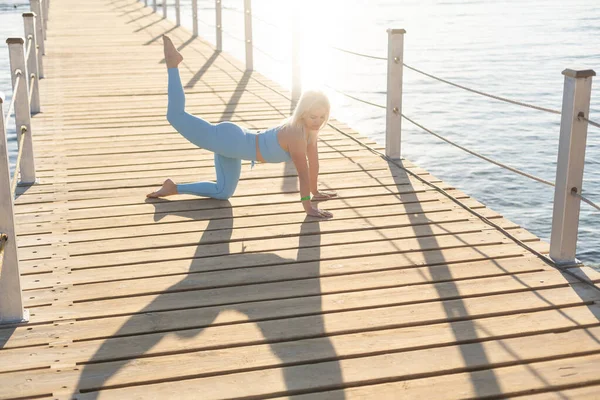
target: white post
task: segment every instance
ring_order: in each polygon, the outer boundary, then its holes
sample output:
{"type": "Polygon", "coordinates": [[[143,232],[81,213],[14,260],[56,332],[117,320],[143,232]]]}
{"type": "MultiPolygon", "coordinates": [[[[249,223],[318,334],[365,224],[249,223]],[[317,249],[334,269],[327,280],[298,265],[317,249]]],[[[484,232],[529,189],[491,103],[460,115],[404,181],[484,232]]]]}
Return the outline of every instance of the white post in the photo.
{"type": "Polygon", "coordinates": [[[6,234],[8,238],[4,248],[4,252],[0,253],[2,268],[0,272],[0,324],[6,324],[24,322],[28,320],[27,312],[23,308],[18,259],[15,231],[12,193],[10,189],[10,176],[6,128],[4,124],[4,118],[3,99],[0,95],[0,234],[6,234]]]}
{"type": "Polygon", "coordinates": [[[157,0],[153,0],[153,12],[156,13],[157,11],[157,0]]]}
{"type": "Polygon", "coordinates": [[[175,6],[176,10],[176,26],[180,26],[181,24],[181,17],[180,4],[180,0],[176,0],[175,6]]]}
{"type": "Polygon", "coordinates": [[[23,152],[20,165],[20,184],[34,184],[36,179],[33,152],[31,121],[31,115],[29,101],[29,89],[27,69],[25,62],[23,40],[22,38],[9,38],[6,42],[9,48],[9,54],[13,91],[16,83],[17,75],[20,74],[20,80],[14,104],[15,122],[18,142],[20,141],[21,135],[26,134],[23,144],[23,152]],[[27,131],[22,131],[23,126],[27,131]]]}
{"type": "Polygon", "coordinates": [[[592,78],[596,73],[592,70],[573,70],[567,69],[562,73],[565,77],[564,83],[558,156],[554,198],[552,228],[550,244],[550,257],[558,264],[572,264],[577,262],[575,257],[579,222],[580,200],[574,193],[581,194],[582,188],[587,132],[587,121],[579,120],[578,115],[588,116],[590,105],[592,78]]]}
{"type": "Polygon", "coordinates": [[[402,90],[403,72],[403,46],[405,29],[388,29],[388,58],[387,81],[387,99],[386,122],[386,155],[393,159],[399,159],[401,155],[402,90]]]}
{"type": "Polygon", "coordinates": [[[167,0],[162,0],[163,16],[164,19],[167,19],[167,0]]]}
{"type": "Polygon", "coordinates": [[[245,31],[245,39],[246,61],[246,71],[253,71],[253,53],[252,30],[252,23],[251,4],[251,0],[244,0],[245,31]]]}
{"type": "MultiPolygon", "coordinates": [[[[38,39],[39,51],[39,55],[45,55],[44,27],[43,18],[43,12],[40,0],[30,0],[31,11],[36,15],[36,35],[38,39]]],[[[40,61],[40,67],[39,69],[40,77],[44,77],[42,64],[40,61]]]]}
{"type": "Polygon", "coordinates": [[[299,23],[296,18],[293,18],[292,25],[292,106],[295,107],[300,97],[302,89],[301,74],[300,37],[300,30],[299,23]]]}
{"type": "Polygon", "coordinates": [[[197,0],[192,0],[192,4],[193,32],[193,37],[197,37],[198,35],[198,9],[197,0]]]}
{"type": "Polygon", "coordinates": [[[39,90],[38,54],[37,49],[35,25],[35,13],[23,13],[24,23],[24,31],[28,46],[31,37],[31,46],[32,46],[29,57],[27,60],[27,68],[29,72],[29,79],[33,78],[32,83],[33,87],[30,101],[31,113],[38,113],[41,111],[39,90]]]}
{"type": "Polygon", "coordinates": [[[47,37],[47,33],[48,19],[49,8],[50,0],[42,0],[43,2],[43,10],[44,30],[44,39],[48,38],[47,37]]]}
{"type": "Polygon", "coordinates": [[[222,7],[221,0],[215,0],[216,28],[216,46],[218,52],[222,51],[222,7]]]}

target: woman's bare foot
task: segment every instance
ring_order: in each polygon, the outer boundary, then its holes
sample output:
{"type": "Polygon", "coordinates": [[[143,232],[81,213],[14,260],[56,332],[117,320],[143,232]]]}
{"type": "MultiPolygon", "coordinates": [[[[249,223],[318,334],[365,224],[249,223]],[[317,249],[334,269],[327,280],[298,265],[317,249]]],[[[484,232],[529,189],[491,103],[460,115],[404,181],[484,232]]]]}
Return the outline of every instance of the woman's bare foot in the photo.
{"type": "Polygon", "coordinates": [[[177,187],[175,183],[170,179],[166,179],[163,184],[161,188],[157,191],[147,194],[147,197],[152,198],[164,197],[172,195],[178,194],[177,187]]]}
{"type": "Polygon", "coordinates": [[[167,68],[176,68],[183,60],[183,56],[179,53],[169,37],[163,34],[164,54],[167,68]]]}

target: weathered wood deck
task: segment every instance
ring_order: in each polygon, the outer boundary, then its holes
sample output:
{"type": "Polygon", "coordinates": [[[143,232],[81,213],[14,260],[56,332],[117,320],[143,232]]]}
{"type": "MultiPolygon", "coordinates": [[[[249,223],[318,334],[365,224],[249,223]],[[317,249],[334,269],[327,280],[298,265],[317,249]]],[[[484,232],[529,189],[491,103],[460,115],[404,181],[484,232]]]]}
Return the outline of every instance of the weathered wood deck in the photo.
{"type": "MultiPolygon", "coordinates": [[[[405,160],[404,169],[386,162],[339,132],[378,146],[337,120],[321,133],[321,186],[337,190],[341,198],[325,203],[336,217],[326,222],[306,217],[298,201],[297,178],[292,164],[244,165],[240,185],[230,202],[181,196],[167,200],[146,201],[144,195],[169,176],[181,182],[214,178],[212,154],[188,144],[166,121],[166,77],[160,35],[168,31],[186,58],[181,68],[189,110],[213,121],[229,119],[252,128],[267,128],[287,115],[291,106],[283,89],[257,73],[246,73],[239,62],[164,20],[134,0],[53,0],[48,34],[45,79],[41,82],[43,113],[34,117],[36,162],[40,184],[18,193],[16,208],[24,299],[32,317],[28,325],[0,329],[0,398],[165,399],[270,398],[291,396],[296,399],[437,399],[523,396],[531,399],[600,398],[600,291],[548,265],[515,242],[407,172],[439,184],[468,207],[489,218],[538,251],[547,252],[547,243],[405,160]]],[[[572,270],[600,282],[589,268],[572,270]]]]}

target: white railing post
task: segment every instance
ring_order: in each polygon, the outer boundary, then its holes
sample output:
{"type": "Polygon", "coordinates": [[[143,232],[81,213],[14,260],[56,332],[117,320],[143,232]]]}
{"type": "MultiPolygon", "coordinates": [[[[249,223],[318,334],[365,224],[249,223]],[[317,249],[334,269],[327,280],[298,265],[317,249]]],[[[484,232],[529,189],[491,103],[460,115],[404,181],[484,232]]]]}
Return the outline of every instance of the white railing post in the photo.
{"type": "Polygon", "coordinates": [[[393,159],[399,159],[401,155],[402,90],[403,74],[403,48],[405,29],[388,29],[388,58],[387,81],[387,98],[386,121],[386,155],[393,159]]]}
{"type": "MultiPolygon", "coordinates": [[[[38,40],[39,52],[40,55],[45,55],[44,27],[43,18],[43,12],[40,0],[30,0],[31,11],[36,15],[36,32],[38,40]]],[[[40,71],[40,77],[44,77],[42,63],[40,63],[39,73],[40,71]]]]}
{"type": "Polygon", "coordinates": [[[13,90],[15,88],[17,76],[20,76],[20,81],[17,92],[13,95],[17,96],[14,103],[15,123],[18,142],[20,141],[21,135],[25,134],[23,145],[23,151],[20,166],[20,183],[24,185],[34,184],[36,180],[32,138],[31,121],[31,116],[29,100],[29,83],[27,77],[27,68],[25,63],[24,42],[23,38],[10,38],[6,40],[9,48],[10,68],[11,73],[13,90]]]}
{"type": "Polygon", "coordinates": [[[197,0],[192,0],[192,5],[193,33],[193,37],[197,37],[198,35],[198,7],[197,0]]]}
{"type": "Polygon", "coordinates": [[[222,51],[222,7],[221,0],[215,0],[215,5],[216,25],[215,23],[216,29],[216,46],[218,52],[222,51]]]}
{"type": "Polygon", "coordinates": [[[3,99],[0,94],[0,234],[5,234],[8,238],[4,246],[4,251],[0,253],[0,264],[2,267],[0,271],[0,324],[10,324],[14,323],[25,322],[29,319],[28,314],[23,308],[17,248],[16,242],[12,194],[10,188],[10,175],[7,140],[6,135],[6,128],[4,124],[4,118],[3,99]]]}
{"type": "Polygon", "coordinates": [[[292,25],[292,100],[292,107],[296,108],[295,107],[300,97],[302,89],[301,74],[300,35],[300,30],[299,23],[297,18],[293,18],[292,25]]]}
{"type": "Polygon", "coordinates": [[[49,8],[50,0],[42,0],[43,2],[43,10],[44,30],[44,39],[48,38],[47,37],[47,33],[48,21],[49,17],[48,16],[49,12],[49,8]]]}
{"type": "Polygon", "coordinates": [[[153,0],[153,12],[156,13],[157,11],[157,0],[153,0]]]}
{"type": "Polygon", "coordinates": [[[39,113],[41,110],[39,88],[39,80],[38,61],[37,40],[35,28],[35,14],[30,12],[28,13],[23,13],[24,25],[24,32],[26,40],[26,46],[32,46],[28,59],[26,60],[29,73],[30,85],[34,85],[31,93],[30,106],[32,113],[39,113]]]}
{"type": "Polygon", "coordinates": [[[167,19],[167,0],[162,0],[163,16],[164,19],[167,19]]]}
{"type": "Polygon", "coordinates": [[[253,53],[252,30],[252,21],[251,4],[251,0],[244,0],[245,31],[245,40],[246,62],[246,71],[253,71],[253,53]]]}
{"type": "Polygon", "coordinates": [[[564,83],[558,156],[553,209],[552,229],[550,244],[550,257],[558,264],[566,265],[576,263],[576,248],[578,232],[580,205],[580,198],[573,194],[582,194],[583,175],[587,133],[587,122],[578,118],[580,114],[587,118],[589,113],[591,92],[592,78],[596,73],[592,70],[581,70],[577,71],[567,69],[562,73],[565,77],[564,83]]]}
{"type": "Polygon", "coordinates": [[[176,14],[176,26],[180,26],[181,24],[181,17],[180,4],[180,0],[176,0],[175,4],[176,14]]]}

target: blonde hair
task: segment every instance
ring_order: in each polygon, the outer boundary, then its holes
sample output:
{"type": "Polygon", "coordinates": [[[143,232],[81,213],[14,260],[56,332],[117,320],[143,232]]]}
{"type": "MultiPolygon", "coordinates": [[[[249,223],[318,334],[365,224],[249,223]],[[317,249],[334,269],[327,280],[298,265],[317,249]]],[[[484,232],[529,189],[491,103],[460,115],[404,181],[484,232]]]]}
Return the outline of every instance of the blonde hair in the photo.
{"type": "Polygon", "coordinates": [[[295,108],[293,113],[283,124],[284,127],[288,126],[298,128],[303,127],[302,118],[310,111],[317,107],[323,107],[327,110],[325,120],[319,129],[322,129],[328,122],[330,115],[330,103],[326,94],[318,90],[310,90],[303,92],[295,108]]]}

